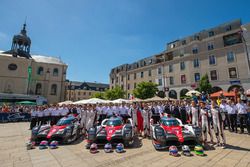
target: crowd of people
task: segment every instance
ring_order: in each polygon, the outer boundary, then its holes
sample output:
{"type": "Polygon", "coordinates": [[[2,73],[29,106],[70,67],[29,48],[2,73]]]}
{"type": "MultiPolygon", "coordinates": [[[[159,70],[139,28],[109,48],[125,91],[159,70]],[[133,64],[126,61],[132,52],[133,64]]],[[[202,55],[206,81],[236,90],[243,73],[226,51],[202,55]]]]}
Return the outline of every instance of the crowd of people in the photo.
{"type": "MultiPolygon", "coordinates": [[[[31,118],[30,129],[37,125],[46,124],[54,125],[61,118],[70,114],[74,114],[79,118],[79,122],[82,129],[83,133],[88,132],[89,129],[94,126],[101,123],[103,119],[115,116],[119,116],[126,122],[128,118],[132,118],[133,125],[136,131],[139,135],[144,134],[145,137],[150,135],[150,124],[154,123],[159,123],[160,118],[164,116],[169,116],[177,118],[181,120],[183,124],[190,124],[201,127],[203,135],[203,140],[206,144],[208,134],[212,143],[214,142],[213,133],[217,140],[217,144],[221,143],[223,146],[226,142],[224,131],[225,127],[231,132],[240,133],[244,133],[246,128],[249,135],[250,133],[250,101],[242,101],[240,97],[236,100],[223,98],[221,99],[208,101],[206,100],[196,101],[195,99],[187,100],[172,100],[164,101],[142,102],[137,102],[117,104],[117,103],[100,104],[66,105],[59,106],[59,105],[53,105],[25,107],[21,106],[12,108],[13,111],[18,112],[31,112],[31,118]]],[[[6,112],[6,107],[1,107],[0,112],[6,112]]]]}

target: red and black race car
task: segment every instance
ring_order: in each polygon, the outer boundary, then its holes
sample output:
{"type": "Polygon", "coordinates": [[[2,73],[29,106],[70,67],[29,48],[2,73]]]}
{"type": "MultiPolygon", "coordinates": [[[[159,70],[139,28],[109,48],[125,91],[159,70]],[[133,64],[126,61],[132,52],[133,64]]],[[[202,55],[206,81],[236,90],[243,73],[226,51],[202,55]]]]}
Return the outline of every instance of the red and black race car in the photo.
{"type": "Polygon", "coordinates": [[[201,130],[200,128],[195,126],[189,125],[183,125],[181,121],[182,120],[180,120],[176,118],[166,117],[165,116],[160,119],[160,123],[155,125],[151,125],[151,128],[152,142],[156,150],[166,149],[172,145],[179,146],[183,145],[187,145],[191,147],[193,147],[200,142],[201,130]]]}
{"type": "Polygon", "coordinates": [[[55,140],[61,142],[59,143],[67,144],[72,142],[76,140],[80,137],[80,126],[78,121],[76,117],[72,115],[70,116],[64,117],[59,120],[56,125],[51,126],[49,125],[42,125],[34,127],[32,130],[31,140],[36,142],[37,143],[38,143],[43,140],[47,140],[50,141],[55,140]]]}
{"type": "Polygon", "coordinates": [[[124,123],[121,117],[111,117],[111,118],[103,120],[100,126],[95,127],[91,128],[88,132],[86,149],[87,148],[88,149],[92,143],[95,143],[99,145],[104,145],[107,143],[116,144],[120,143],[124,143],[125,146],[128,146],[132,144],[133,142],[134,136],[134,132],[132,124],[132,119],[128,119],[128,123],[124,123]]]}

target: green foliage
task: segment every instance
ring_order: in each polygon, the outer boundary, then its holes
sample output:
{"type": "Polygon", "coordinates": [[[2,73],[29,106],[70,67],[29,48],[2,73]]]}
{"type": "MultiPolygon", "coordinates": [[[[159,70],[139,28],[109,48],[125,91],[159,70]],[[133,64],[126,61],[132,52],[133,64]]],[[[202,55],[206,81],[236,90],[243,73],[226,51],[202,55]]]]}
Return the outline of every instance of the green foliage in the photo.
{"type": "Polygon", "coordinates": [[[201,80],[200,80],[198,89],[201,93],[203,91],[207,93],[210,93],[212,89],[212,85],[210,84],[208,74],[204,74],[206,75],[202,76],[201,80]]]}
{"type": "Polygon", "coordinates": [[[105,92],[98,92],[94,94],[90,97],[93,98],[106,99],[105,96],[105,92]]]}
{"type": "Polygon", "coordinates": [[[157,84],[150,82],[142,82],[138,84],[136,88],[136,89],[133,90],[133,93],[136,98],[145,99],[154,97],[157,91],[158,91],[157,84]]]}
{"type": "Polygon", "coordinates": [[[110,89],[105,91],[105,98],[109,100],[113,100],[121,98],[124,98],[125,96],[125,92],[121,87],[117,86],[113,89],[110,89]]]}

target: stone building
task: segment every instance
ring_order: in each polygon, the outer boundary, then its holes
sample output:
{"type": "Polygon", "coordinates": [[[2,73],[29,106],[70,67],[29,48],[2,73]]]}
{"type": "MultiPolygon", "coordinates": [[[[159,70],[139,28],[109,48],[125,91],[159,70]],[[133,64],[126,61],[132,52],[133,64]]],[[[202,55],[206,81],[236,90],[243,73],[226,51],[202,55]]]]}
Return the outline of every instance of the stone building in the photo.
{"type": "Polygon", "coordinates": [[[130,64],[124,64],[112,69],[110,73],[110,89],[118,85],[122,87],[127,93],[128,98],[139,82],[146,81],[157,83],[160,91],[164,91],[168,97],[175,98],[179,98],[184,95],[189,90],[197,88],[199,81],[204,74],[208,74],[211,83],[213,87],[213,91],[221,90],[222,89],[228,91],[235,89],[233,88],[246,89],[250,89],[249,45],[250,41],[249,34],[250,28],[249,24],[242,25],[241,20],[235,20],[216,27],[201,31],[181,39],[176,40],[168,43],[166,49],[161,53],[143,59],[130,64]]]}
{"type": "Polygon", "coordinates": [[[109,85],[107,84],[92,82],[82,82],[72,81],[68,81],[67,84],[66,96],[66,100],[74,101],[78,101],[83,99],[87,99],[91,98],[91,96],[98,92],[103,92],[108,89],[109,89],[109,85]]]}
{"type": "MultiPolygon", "coordinates": [[[[54,103],[64,101],[65,87],[66,75],[67,69],[67,65],[58,58],[39,55],[30,55],[31,39],[27,36],[26,25],[25,23],[19,35],[14,35],[11,48],[9,51],[0,51],[0,93],[2,93],[1,98],[4,99],[4,94],[15,94],[22,95],[26,95],[34,97],[34,95],[39,96],[45,97],[48,101],[48,103],[54,103]]],[[[8,100],[13,101],[13,98],[8,100]]],[[[21,100],[20,98],[15,100],[21,100]]]]}

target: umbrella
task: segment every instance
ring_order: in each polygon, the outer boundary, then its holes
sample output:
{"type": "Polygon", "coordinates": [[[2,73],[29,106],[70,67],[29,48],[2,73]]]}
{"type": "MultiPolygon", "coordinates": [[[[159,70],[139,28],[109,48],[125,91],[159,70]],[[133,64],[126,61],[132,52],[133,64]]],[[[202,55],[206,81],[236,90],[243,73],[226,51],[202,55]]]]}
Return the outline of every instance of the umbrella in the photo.
{"type": "Polygon", "coordinates": [[[71,101],[65,101],[58,103],[61,107],[61,105],[66,105],[73,104],[73,102],[71,101]]]}
{"type": "Polygon", "coordinates": [[[195,90],[191,90],[189,91],[184,95],[188,96],[192,96],[194,94],[197,96],[199,96],[201,93],[198,91],[195,90]]]}
{"type": "Polygon", "coordinates": [[[210,96],[211,98],[215,97],[219,97],[222,93],[224,95],[222,96],[229,97],[234,97],[235,95],[235,93],[233,92],[220,91],[210,94],[210,96]]]}
{"type": "Polygon", "coordinates": [[[154,96],[154,97],[143,100],[147,102],[152,101],[163,101],[164,99],[157,96],[154,96]]]}
{"type": "Polygon", "coordinates": [[[18,102],[15,104],[26,105],[36,105],[36,102],[28,101],[20,101],[22,102],[18,102]]]}

